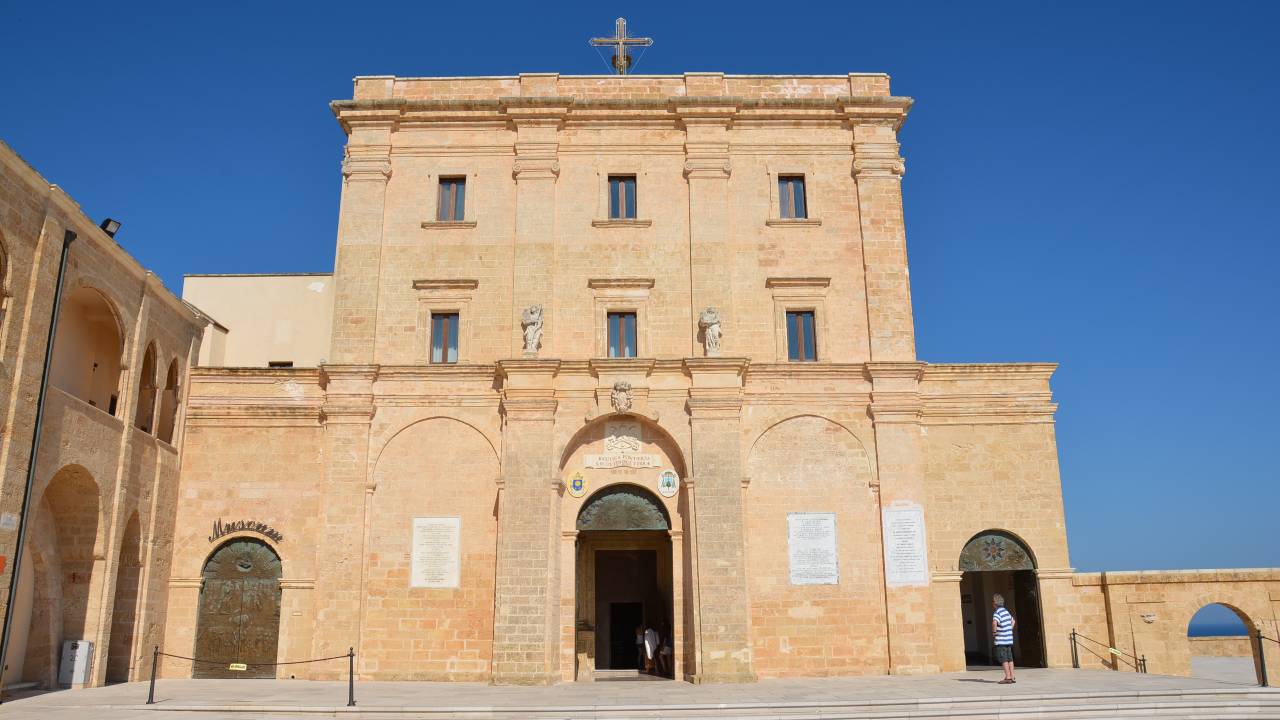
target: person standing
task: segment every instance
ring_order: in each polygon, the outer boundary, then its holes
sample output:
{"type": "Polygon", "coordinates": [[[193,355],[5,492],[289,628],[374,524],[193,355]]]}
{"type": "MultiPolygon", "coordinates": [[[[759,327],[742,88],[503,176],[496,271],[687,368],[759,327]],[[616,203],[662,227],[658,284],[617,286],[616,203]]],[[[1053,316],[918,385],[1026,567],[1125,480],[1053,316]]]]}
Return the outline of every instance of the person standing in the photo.
{"type": "Polygon", "coordinates": [[[1013,637],[1016,621],[1011,614],[1005,607],[1005,602],[1002,594],[994,594],[993,599],[994,610],[992,622],[996,659],[1003,667],[1005,677],[998,684],[1011,684],[1017,682],[1014,676],[1013,637]]]}
{"type": "Polygon", "coordinates": [[[655,663],[656,655],[658,650],[659,638],[657,631],[650,626],[644,631],[643,640],[645,664],[644,668],[646,673],[654,674],[655,670],[655,663]]]}

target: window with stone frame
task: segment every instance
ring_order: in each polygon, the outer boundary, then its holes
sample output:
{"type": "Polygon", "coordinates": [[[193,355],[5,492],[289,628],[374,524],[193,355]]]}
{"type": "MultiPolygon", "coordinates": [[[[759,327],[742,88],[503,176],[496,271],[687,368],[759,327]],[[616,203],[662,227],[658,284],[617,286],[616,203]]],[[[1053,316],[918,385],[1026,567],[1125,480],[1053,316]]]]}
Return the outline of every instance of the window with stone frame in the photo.
{"type": "Polygon", "coordinates": [[[806,202],[805,181],[805,175],[778,175],[778,193],[779,217],[783,219],[804,219],[808,217],[806,202]]]}
{"type": "Polygon", "coordinates": [[[437,222],[463,222],[465,218],[465,202],[466,178],[462,176],[448,176],[440,178],[437,209],[437,222]]]}
{"type": "Polygon", "coordinates": [[[434,364],[452,364],[458,362],[459,313],[453,312],[446,312],[436,313],[432,312],[431,317],[431,345],[430,362],[434,364]]]}
{"type": "Polygon", "coordinates": [[[789,361],[812,362],[817,360],[817,341],[815,331],[814,314],[813,310],[796,310],[786,312],[786,322],[789,361]]]}
{"type": "Polygon", "coordinates": [[[637,218],[636,205],[636,175],[610,175],[608,179],[609,189],[609,219],[614,220],[633,220],[637,218]]]}
{"type": "Polygon", "coordinates": [[[630,358],[637,357],[638,352],[636,322],[637,316],[636,312],[609,312],[607,316],[608,334],[608,357],[615,358],[630,358]]]}

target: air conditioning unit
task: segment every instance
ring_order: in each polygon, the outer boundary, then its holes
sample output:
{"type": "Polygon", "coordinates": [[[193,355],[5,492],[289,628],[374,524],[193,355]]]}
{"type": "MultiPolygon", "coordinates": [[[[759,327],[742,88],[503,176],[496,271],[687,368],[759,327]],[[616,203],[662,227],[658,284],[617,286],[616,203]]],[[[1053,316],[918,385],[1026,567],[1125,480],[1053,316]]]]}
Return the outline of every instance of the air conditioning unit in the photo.
{"type": "Polygon", "coordinates": [[[92,676],[93,654],[93,642],[85,640],[68,640],[63,643],[62,648],[61,661],[59,666],[58,681],[61,686],[68,687],[75,685],[85,685],[90,683],[92,676]]]}

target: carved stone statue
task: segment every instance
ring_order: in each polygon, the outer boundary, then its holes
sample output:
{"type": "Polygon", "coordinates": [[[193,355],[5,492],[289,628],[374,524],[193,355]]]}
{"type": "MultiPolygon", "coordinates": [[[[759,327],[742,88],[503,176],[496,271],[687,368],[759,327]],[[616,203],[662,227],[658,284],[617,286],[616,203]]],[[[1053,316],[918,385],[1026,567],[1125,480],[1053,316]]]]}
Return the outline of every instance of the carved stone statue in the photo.
{"type": "Polygon", "coordinates": [[[614,383],[611,394],[611,402],[613,407],[616,412],[627,412],[631,410],[632,406],[632,388],[629,382],[625,381],[618,381],[614,383]]]}
{"type": "Polygon", "coordinates": [[[535,355],[538,349],[543,330],[543,307],[538,303],[525,309],[522,314],[522,322],[524,342],[523,352],[527,355],[535,355]]]}
{"type": "Polygon", "coordinates": [[[700,314],[699,325],[704,334],[705,352],[706,356],[718,356],[720,352],[722,330],[721,323],[721,318],[717,310],[713,307],[709,307],[700,314]]]}

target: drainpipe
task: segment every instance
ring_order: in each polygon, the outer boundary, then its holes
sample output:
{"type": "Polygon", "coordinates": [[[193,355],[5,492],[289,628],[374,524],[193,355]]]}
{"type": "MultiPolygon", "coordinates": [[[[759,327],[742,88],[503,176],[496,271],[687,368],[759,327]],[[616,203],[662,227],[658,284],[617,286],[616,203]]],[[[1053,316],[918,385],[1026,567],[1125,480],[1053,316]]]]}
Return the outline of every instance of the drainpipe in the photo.
{"type": "Polygon", "coordinates": [[[65,230],[60,260],[37,402],[33,434],[25,486],[17,531],[17,536],[13,557],[12,570],[3,622],[3,629],[0,635],[0,674],[6,668],[13,611],[17,596],[18,581],[25,538],[26,527],[37,464],[37,454],[42,432],[43,414],[52,360],[55,335],[59,316],[67,262],[71,244],[77,239],[76,232],[65,230]]]}

